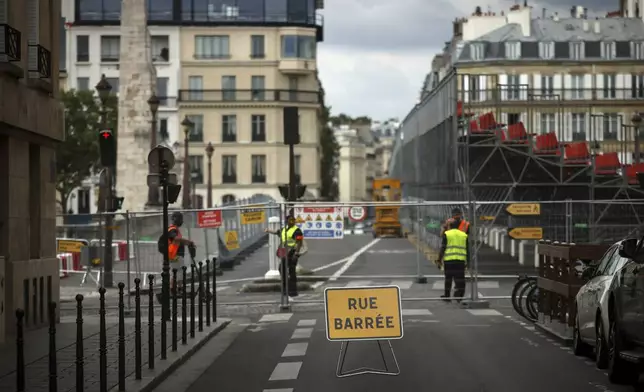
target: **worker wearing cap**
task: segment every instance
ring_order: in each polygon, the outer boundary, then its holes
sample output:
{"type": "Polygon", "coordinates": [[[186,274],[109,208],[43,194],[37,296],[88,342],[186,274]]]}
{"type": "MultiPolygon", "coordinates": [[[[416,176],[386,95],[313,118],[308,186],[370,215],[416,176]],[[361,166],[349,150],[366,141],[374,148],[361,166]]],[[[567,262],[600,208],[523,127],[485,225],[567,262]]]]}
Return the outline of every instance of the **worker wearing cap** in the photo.
{"type": "Polygon", "coordinates": [[[464,219],[463,220],[461,208],[456,208],[452,209],[452,217],[446,220],[445,224],[443,225],[441,235],[451,227],[452,222],[457,222],[457,228],[463,232],[469,235],[469,230],[470,226],[469,222],[464,219]]]}
{"type": "Polygon", "coordinates": [[[287,226],[277,231],[265,230],[268,233],[280,236],[280,248],[285,248],[285,253],[286,257],[281,257],[280,271],[282,283],[282,290],[284,293],[288,292],[288,297],[295,297],[298,295],[296,269],[303,241],[303,233],[297,225],[293,214],[289,214],[287,218],[287,226]]]}
{"type": "Polygon", "coordinates": [[[445,231],[442,236],[442,243],[438,259],[438,265],[444,267],[445,284],[444,291],[445,295],[441,296],[445,301],[449,302],[451,297],[452,281],[454,281],[455,290],[454,291],[454,297],[458,297],[457,301],[460,302],[465,292],[465,271],[468,266],[470,254],[469,250],[468,235],[466,232],[462,231],[460,226],[462,222],[458,220],[452,220],[449,224],[448,230],[445,231]]]}

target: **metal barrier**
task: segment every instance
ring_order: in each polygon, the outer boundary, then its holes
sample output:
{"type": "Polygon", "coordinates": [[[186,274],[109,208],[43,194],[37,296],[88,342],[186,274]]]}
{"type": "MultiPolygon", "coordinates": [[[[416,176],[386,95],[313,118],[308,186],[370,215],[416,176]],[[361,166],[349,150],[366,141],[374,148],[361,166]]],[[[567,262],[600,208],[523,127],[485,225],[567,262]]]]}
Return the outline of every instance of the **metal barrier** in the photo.
{"type": "MultiPolygon", "coordinates": [[[[114,249],[113,273],[116,280],[129,281],[127,288],[134,287],[134,279],[139,278],[142,282],[142,287],[147,287],[147,276],[151,274],[160,279],[162,256],[158,250],[158,240],[163,232],[162,214],[158,211],[139,212],[127,211],[115,214],[114,226],[109,228],[105,226],[106,214],[68,215],[58,217],[57,233],[59,237],[82,240],[91,245],[104,246],[103,241],[105,230],[109,229],[114,232],[114,249]]],[[[183,236],[196,242],[196,261],[217,257],[218,261],[217,267],[226,268],[262,245],[267,236],[264,232],[269,217],[278,215],[278,206],[269,196],[259,195],[247,199],[243,199],[210,209],[198,210],[171,210],[182,212],[184,217],[184,223],[181,228],[183,236]]],[[[63,272],[69,275],[85,275],[93,266],[84,265],[79,269],[68,269],[63,272]]],[[[84,284],[84,280],[80,281],[69,278],[63,284],[70,285],[84,284]]],[[[103,273],[104,263],[93,267],[97,274],[103,273]]],[[[183,264],[189,266],[191,262],[187,253],[183,264]]],[[[100,257],[104,256],[101,250],[100,257]]]]}

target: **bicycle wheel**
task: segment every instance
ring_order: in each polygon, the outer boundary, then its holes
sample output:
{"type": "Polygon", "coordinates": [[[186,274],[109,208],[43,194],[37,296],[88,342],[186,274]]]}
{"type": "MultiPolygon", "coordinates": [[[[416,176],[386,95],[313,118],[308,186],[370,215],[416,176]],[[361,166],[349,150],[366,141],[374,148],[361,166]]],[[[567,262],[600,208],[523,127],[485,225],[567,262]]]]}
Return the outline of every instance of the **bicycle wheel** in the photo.
{"type": "Polygon", "coordinates": [[[514,309],[518,314],[523,316],[521,307],[519,301],[519,293],[523,290],[524,286],[529,284],[532,278],[528,277],[521,277],[515,284],[512,293],[512,304],[514,309]]]}
{"type": "Polygon", "coordinates": [[[538,319],[538,315],[539,287],[535,284],[532,288],[528,293],[526,300],[527,310],[529,315],[530,315],[529,319],[535,323],[538,319]]]}
{"type": "Polygon", "coordinates": [[[527,302],[528,294],[536,285],[536,281],[532,279],[529,283],[523,286],[519,294],[519,306],[521,310],[520,315],[526,319],[530,320],[530,316],[526,314],[528,310],[527,306],[527,302]]]}

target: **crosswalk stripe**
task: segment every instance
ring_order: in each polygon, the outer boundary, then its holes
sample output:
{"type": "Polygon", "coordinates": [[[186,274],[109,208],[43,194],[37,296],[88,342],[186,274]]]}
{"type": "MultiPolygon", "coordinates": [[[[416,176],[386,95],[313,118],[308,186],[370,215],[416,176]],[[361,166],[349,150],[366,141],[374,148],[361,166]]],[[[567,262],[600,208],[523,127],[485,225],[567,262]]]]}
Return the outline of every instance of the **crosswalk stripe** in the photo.
{"type": "Polygon", "coordinates": [[[371,281],[367,280],[357,280],[355,281],[351,281],[344,286],[345,287],[353,287],[368,286],[372,286],[371,281]]]}
{"type": "Polygon", "coordinates": [[[397,286],[402,290],[410,289],[413,283],[413,281],[394,280],[394,281],[391,282],[392,285],[396,285],[397,286]]]}

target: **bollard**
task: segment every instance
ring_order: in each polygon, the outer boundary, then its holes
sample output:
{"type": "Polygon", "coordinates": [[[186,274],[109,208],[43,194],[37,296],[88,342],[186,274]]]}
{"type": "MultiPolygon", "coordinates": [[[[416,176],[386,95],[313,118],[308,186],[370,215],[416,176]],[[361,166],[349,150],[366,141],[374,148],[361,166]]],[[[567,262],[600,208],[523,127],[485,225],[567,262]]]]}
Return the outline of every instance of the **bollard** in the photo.
{"type": "Polygon", "coordinates": [[[105,318],[106,314],[105,303],[105,297],[106,289],[102,286],[99,290],[100,299],[99,300],[100,303],[99,308],[99,321],[100,325],[99,330],[99,386],[100,392],[107,392],[107,360],[106,356],[107,352],[106,331],[106,322],[105,318]]]}
{"type": "Polygon", "coordinates": [[[140,285],[141,281],[138,277],[134,280],[135,284],[135,379],[138,380],[142,379],[142,373],[141,369],[142,365],[142,355],[141,348],[142,350],[141,333],[141,306],[140,285]]]}
{"type": "Polygon", "coordinates": [[[212,262],[213,266],[212,283],[212,312],[213,322],[217,323],[217,311],[216,307],[217,303],[216,288],[216,258],[213,258],[212,262]]]}
{"type": "Polygon", "coordinates": [[[187,280],[187,267],[182,265],[182,275],[183,279],[182,284],[182,344],[187,344],[187,284],[186,286],[187,280]]]}
{"type": "Polygon", "coordinates": [[[194,300],[195,294],[194,277],[196,270],[195,266],[193,263],[191,266],[191,281],[190,304],[190,337],[193,338],[195,337],[195,313],[194,300]]]}
{"type": "Polygon", "coordinates": [[[175,352],[177,351],[177,274],[178,270],[174,267],[172,271],[173,277],[173,284],[171,289],[172,301],[172,351],[175,352]]]}
{"type": "Polygon", "coordinates": [[[125,391],[125,333],[124,292],[125,284],[119,281],[118,286],[119,291],[118,308],[119,313],[118,330],[118,381],[119,391],[125,391]]]}
{"type": "Polygon", "coordinates": [[[154,278],[153,274],[148,275],[149,287],[149,291],[148,295],[149,299],[148,330],[148,369],[154,369],[154,359],[155,355],[154,351],[154,294],[153,290],[154,278]]]}
{"type": "Polygon", "coordinates": [[[17,309],[16,312],[17,323],[16,338],[16,380],[17,392],[25,392],[25,375],[24,352],[24,333],[23,328],[25,312],[21,309],[17,309]]]}
{"type": "Polygon", "coordinates": [[[199,332],[203,332],[203,304],[204,300],[203,295],[204,295],[203,280],[202,271],[203,273],[203,263],[201,260],[198,264],[198,285],[199,289],[198,294],[198,326],[199,332]]]}
{"type": "Polygon", "coordinates": [[[76,362],[75,360],[76,368],[76,392],[84,392],[84,353],[83,330],[83,305],[82,305],[84,298],[82,294],[77,294],[75,299],[77,303],[76,312],[77,310],[76,327],[76,362]]]}
{"type": "MultiPolygon", "coordinates": [[[[211,324],[210,315],[210,304],[211,300],[210,287],[210,281],[209,277],[210,271],[210,260],[206,258],[206,295],[206,306],[205,304],[206,312],[206,325],[208,328],[211,324]]],[[[214,270],[213,273],[214,275],[214,270]]]]}
{"type": "Polygon", "coordinates": [[[49,378],[49,392],[57,392],[58,388],[57,377],[56,338],[56,302],[50,302],[49,305],[49,378]]]}

